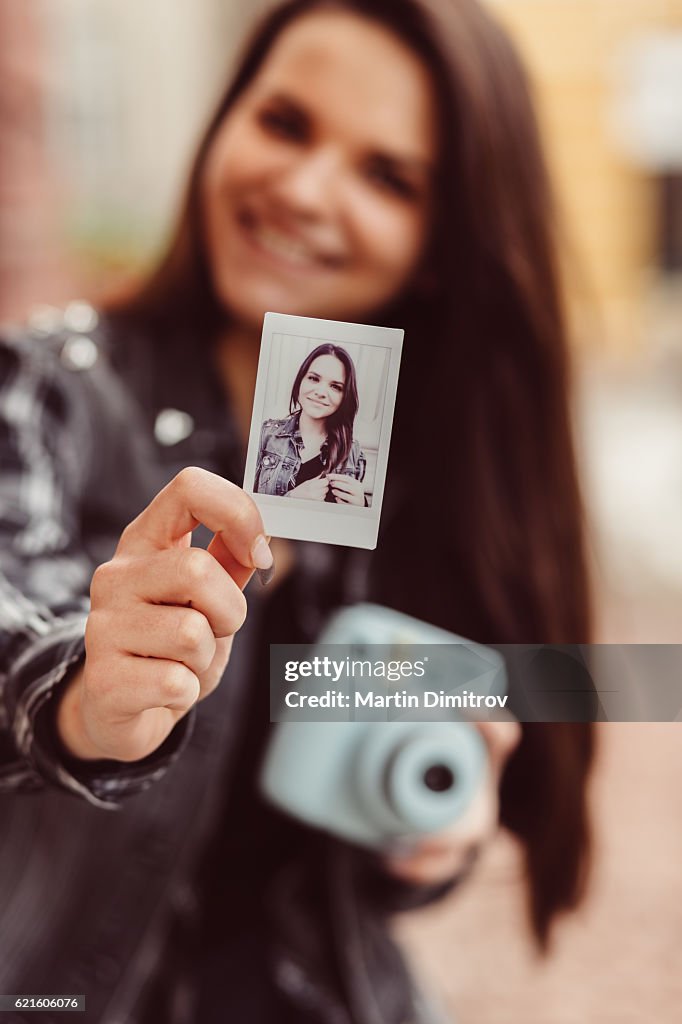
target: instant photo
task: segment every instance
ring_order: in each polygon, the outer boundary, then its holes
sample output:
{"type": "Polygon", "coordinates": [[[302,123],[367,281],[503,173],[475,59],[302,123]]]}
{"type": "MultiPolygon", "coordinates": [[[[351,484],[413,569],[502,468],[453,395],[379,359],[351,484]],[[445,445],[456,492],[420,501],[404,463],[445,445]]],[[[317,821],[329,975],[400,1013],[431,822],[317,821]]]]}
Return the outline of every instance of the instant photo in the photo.
{"type": "Polygon", "coordinates": [[[272,313],[265,314],[243,489],[255,497],[268,535],[375,549],[386,475],[403,336],[403,330],[272,313]]]}

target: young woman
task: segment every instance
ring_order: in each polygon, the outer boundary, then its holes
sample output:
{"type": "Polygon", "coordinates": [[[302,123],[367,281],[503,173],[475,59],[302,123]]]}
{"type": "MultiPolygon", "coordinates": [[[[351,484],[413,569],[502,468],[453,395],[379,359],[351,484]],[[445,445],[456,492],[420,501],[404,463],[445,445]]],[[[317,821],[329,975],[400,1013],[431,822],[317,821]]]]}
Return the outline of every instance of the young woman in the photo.
{"type": "MultiPolygon", "coordinates": [[[[542,943],[556,913],[574,905],[582,889],[587,847],[585,784],[592,748],[587,724],[525,725],[497,724],[487,730],[490,773],[468,818],[401,858],[369,859],[267,813],[252,790],[267,732],[267,644],[314,639],[329,611],[367,598],[485,643],[585,642],[590,634],[582,519],[569,419],[566,337],[558,284],[550,195],[524,74],[507,36],[475,0],[291,0],[269,13],[247,50],[198,150],[177,231],[161,264],[135,293],[94,320],[66,311],[63,328],[40,339],[23,334],[0,345],[2,393],[0,650],[3,710],[3,907],[9,908],[0,989],[17,992],[87,992],[88,1010],[97,1020],[135,1019],[141,991],[161,963],[176,980],[189,918],[205,907],[190,972],[204,1002],[191,1019],[402,1020],[419,1015],[382,921],[388,907],[418,901],[463,872],[499,814],[526,848],[531,919],[542,943]],[[405,343],[379,546],[374,554],[317,545],[279,545],[272,591],[250,590],[249,615],[241,592],[255,568],[268,573],[272,558],[257,510],[239,487],[262,321],[265,310],[403,327],[405,343]],[[208,550],[189,545],[196,524],[208,527],[208,550]],[[134,792],[116,816],[98,812],[134,792]],[[224,684],[218,686],[240,625],[224,684]],[[65,802],[58,787],[82,798],[65,802]]],[[[160,994],[173,988],[166,977],[149,1003],[159,1019],[160,994]]]]}
{"type": "Polygon", "coordinates": [[[266,420],[262,426],[254,485],[255,492],[302,499],[359,505],[368,505],[362,485],[366,468],[366,459],[353,435],[353,428],[359,404],[355,369],[352,359],[342,347],[328,343],[316,347],[306,358],[298,371],[292,387],[289,418],[266,420]]]}

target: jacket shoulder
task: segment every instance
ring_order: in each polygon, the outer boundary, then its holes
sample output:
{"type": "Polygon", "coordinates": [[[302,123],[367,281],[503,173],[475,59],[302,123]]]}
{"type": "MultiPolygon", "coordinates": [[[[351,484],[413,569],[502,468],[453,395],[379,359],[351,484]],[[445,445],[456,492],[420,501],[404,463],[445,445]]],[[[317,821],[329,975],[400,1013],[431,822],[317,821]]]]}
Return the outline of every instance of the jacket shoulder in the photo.
{"type": "Polygon", "coordinates": [[[270,418],[263,421],[262,430],[264,436],[269,434],[276,433],[288,427],[292,423],[293,417],[289,416],[284,418],[270,418]]]}
{"type": "Polygon", "coordinates": [[[72,302],[62,310],[51,307],[38,307],[30,314],[26,323],[19,326],[7,325],[0,332],[0,348],[5,359],[29,365],[38,373],[41,369],[52,377],[80,375],[92,369],[106,350],[105,335],[97,311],[86,302],[72,302]]]}

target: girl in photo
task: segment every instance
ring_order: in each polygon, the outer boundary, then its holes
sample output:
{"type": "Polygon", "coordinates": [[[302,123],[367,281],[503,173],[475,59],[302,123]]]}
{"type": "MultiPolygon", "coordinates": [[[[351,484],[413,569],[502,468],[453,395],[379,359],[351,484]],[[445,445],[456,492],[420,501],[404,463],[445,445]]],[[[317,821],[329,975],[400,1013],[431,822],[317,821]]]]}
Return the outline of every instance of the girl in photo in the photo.
{"type": "Polygon", "coordinates": [[[256,492],[317,501],[333,502],[363,506],[368,504],[362,485],[366,468],[366,459],[352,433],[359,403],[355,367],[348,353],[340,346],[327,343],[318,346],[307,356],[297,373],[291,390],[289,418],[266,420],[262,426],[254,486],[256,492]]]}

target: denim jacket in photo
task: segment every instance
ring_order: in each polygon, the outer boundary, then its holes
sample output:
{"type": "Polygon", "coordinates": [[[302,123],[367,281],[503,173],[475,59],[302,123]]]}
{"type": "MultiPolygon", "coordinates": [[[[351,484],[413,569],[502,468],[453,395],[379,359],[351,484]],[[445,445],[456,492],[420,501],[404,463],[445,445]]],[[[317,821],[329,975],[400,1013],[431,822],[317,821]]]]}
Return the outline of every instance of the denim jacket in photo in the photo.
{"type": "MultiPolygon", "coordinates": [[[[302,461],[300,454],[303,442],[299,427],[300,411],[282,419],[268,419],[263,423],[259,445],[258,458],[254,482],[254,492],[283,496],[296,485],[296,480],[302,461]]],[[[340,471],[360,481],[364,479],[366,468],[366,459],[357,441],[353,440],[351,450],[345,468],[340,471]]],[[[321,455],[324,462],[324,447],[321,455]]]]}

